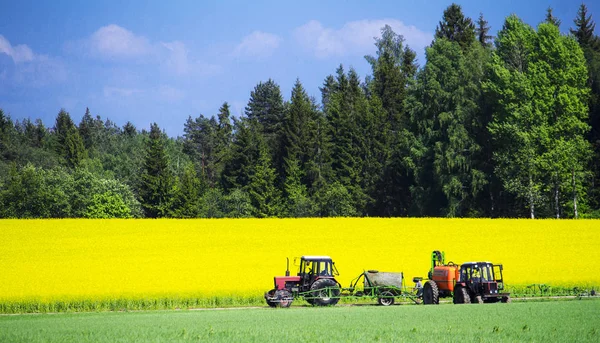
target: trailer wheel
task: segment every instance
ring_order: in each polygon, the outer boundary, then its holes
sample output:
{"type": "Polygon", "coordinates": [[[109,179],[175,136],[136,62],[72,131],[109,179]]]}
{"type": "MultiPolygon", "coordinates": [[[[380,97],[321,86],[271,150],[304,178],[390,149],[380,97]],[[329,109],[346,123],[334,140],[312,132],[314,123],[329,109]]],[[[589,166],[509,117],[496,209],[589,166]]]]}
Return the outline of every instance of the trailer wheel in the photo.
{"type": "Polygon", "coordinates": [[[456,304],[460,304],[471,303],[471,299],[468,292],[467,288],[466,288],[462,286],[456,286],[454,290],[453,299],[453,303],[456,304]]]}
{"type": "Polygon", "coordinates": [[[338,303],[340,294],[340,290],[338,284],[334,280],[330,279],[319,279],[312,284],[310,288],[311,292],[312,301],[313,305],[322,306],[334,305],[338,303]]]}
{"type": "Polygon", "coordinates": [[[275,295],[278,301],[276,305],[283,308],[287,308],[290,307],[293,301],[293,296],[291,292],[285,289],[275,291],[275,295]]]}
{"type": "Polygon", "coordinates": [[[383,291],[378,298],[378,303],[383,306],[389,306],[393,304],[394,304],[395,300],[394,295],[392,292],[388,291],[383,291]]]}
{"type": "Polygon", "coordinates": [[[439,304],[439,290],[437,285],[435,281],[430,280],[425,283],[423,287],[423,302],[425,305],[434,304],[439,304]]]}

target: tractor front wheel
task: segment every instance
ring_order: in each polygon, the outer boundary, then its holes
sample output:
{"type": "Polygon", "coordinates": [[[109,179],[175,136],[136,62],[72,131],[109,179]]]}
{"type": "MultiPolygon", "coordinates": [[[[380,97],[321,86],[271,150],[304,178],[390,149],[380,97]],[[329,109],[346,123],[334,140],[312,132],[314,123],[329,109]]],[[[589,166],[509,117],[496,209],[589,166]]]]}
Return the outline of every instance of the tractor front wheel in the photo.
{"type": "Polygon", "coordinates": [[[277,299],[277,306],[284,308],[286,308],[290,307],[293,301],[293,296],[291,292],[285,289],[275,291],[275,295],[277,299]]]}
{"type": "Polygon", "coordinates": [[[471,303],[471,301],[470,296],[466,287],[458,286],[456,286],[454,290],[453,299],[453,303],[456,304],[460,304],[471,303]]]}
{"type": "Polygon", "coordinates": [[[272,289],[265,294],[265,299],[269,307],[277,307],[278,303],[277,301],[271,300],[270,299],[275,299],[276,289],[272,289]]]}
{"type": "Polygon", "coordinates": [[[392,292],[388,291],[385,291],[381,293],[378,298],[378,303],[383,306],[389,306],[393,304],[394,304],[395,300],[394,295],[392,292]]]}
{"type": "Polygon", "coordinates": [[[322,306],[334,305],[338,303],[340,295],[340,289],[338,285],[334,280],[330,279],[318,279],[311,285],[310,290],[311,290],[310,295],[312,299],[310,299],[313,305],[322,306]]]}
{"type": "Polygon", "coordinates": [[[425,305],[434,304],[439,304],[439,289],[435,281],[430,280],[425,283],[423,287],[423,302],[425,305]]]}

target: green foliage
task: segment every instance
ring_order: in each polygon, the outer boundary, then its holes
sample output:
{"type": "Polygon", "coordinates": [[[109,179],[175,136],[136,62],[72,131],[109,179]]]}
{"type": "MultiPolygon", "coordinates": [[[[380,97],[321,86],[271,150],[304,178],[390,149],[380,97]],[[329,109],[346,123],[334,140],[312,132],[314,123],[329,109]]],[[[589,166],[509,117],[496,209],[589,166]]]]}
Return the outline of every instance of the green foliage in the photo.
{"type": "Polygon", "coordinates": [[[357,213],[353,205],[353,200],[348,190],[340,183],[336,181],[331,185],[327,187],[321,200],[321,212],[323,216],[334,217],[347,217],[356,216],[357,213]]]}
{"type": "Polygon", "coordinates": [[[227,206],[225,197],[222,193],[218,188],[214,188],[206,191],[201,200],[201,205],[199,213],[200,217],[205,218],[222,218],[226,216],[227,210],[227,206]]]}
{"type": "Polygon", "coordinates": [[[84,215],[85,218],[132,218],[131,211],[119,195],[109,192],[105,192],[105,193],[93,195],[84,215]]]}
{"type": "Polygon", "coordinates": [[[577,216],[576,201],[584,196],[582,184],[585,180],[587,160],[590,156],[590,147],[583,137],[589,128],[585,122],[587,117],[586,102],[587,96],[585,63],[582,52],[571,38],[560,35],[555,25],[544,23],[535,31],[515,16],[508,17],[503,29],[499,33],[497,43],[497,53],[494,53],[490,80],[484,86],[496,100],[495,117],[489,128],[497,147],[495,158],[498,163],[497,172],[504,183],[505,188],[526,200],[530,209],[530,217],[535,217],[535,207],[539,205],[550,205],[552,199],[556,216],[560,218],[564,205],[561,196],[568,184],[574,204],[572,216],[577,216]]]}
{"type": "Polygon", "coordinates": [[[239,189],[234,189],[225,198],[226,216],[230,218],[251,218],[254,211],[254,209],[252,206],[250,196],[245,192],[239,189]]]}
{"type": "Polygon", "coordinates": [[[0,191],[0,197],[4,205],[0,211],[0,217],[17,218],[62,218],[71,216],[71,205],[69,200],[69,196],[72,192],[72,177],[62,169],[45,170],[37,168],[30,164],[24,167],[19,169],[13,164],[6,179],[5,183],[0,191]]]}
{"type": "Polygon", "coordinates": [[[595,24],[584,3],[580,5],[570,37],[560,34],[559,21],[548,7],[546,19],[536,30],[513,15],[507,18],[492,49],[490,27],[481,13],[476,23],[464,15],[461,6],[453,3],[445,9],[421,70],[416,62],[416,52],[406,45],[403,37],[385,25],[375,43],[375,55],[364,56],[371,66],[371,73],[362,80],[352,67],[347,73],[342,66],[323,80],[320,107],[297,78],[288,102],[284,102],[279,85],[271,79],[254,86],[243,116],[232,118],[228,102],[223,103],[215,116],[188,117],[182,138],[167,138],[155,124],[140,133],[130,121],[121,127],[86,110],[78,126],[62,108],[50,130],[39,120],[24,119],[14,122],[0,108],[0,217],[79,217],[123,207],[132,217],[245,217],[354,215],[365,216],[508,216],[569,217],[588,216],[600,207],[600,39],[595,34],[595,24]]]}

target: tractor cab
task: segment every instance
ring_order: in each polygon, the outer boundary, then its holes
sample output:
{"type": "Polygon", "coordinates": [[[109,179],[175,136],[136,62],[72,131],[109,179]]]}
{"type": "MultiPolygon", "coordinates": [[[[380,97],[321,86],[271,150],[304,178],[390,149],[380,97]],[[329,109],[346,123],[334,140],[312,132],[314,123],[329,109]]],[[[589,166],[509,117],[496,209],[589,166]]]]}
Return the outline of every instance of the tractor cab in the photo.
{"type": "Polygon", "coordinates": [[[489,297],[496,297],[499,295],[499,291],[503,289],[502,265],[494,265],[489,262],[471,262],[467,263],[463,263],[460,268],[460,281],[469,289],[471,294],[480,295],[484,298],[489,297]]]}
{"type": "Polygon", "coordinates": [[[297,275],[300,277],[300,287],[301,291],[307,290],[313,284],[315,280],[322,278],[332,278],[336,275],[339,275],[332,260],[329,256],[302,256],[300,260],[299,271],[297,275]]]}

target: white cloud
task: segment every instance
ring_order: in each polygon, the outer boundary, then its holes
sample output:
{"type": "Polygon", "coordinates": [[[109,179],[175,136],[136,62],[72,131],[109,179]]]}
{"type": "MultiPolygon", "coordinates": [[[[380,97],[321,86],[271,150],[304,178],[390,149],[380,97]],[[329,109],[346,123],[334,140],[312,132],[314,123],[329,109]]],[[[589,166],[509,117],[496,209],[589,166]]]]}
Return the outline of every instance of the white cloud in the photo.
{"type": "Polygon", "coordinates": [[[15,83],[35,87],[41,87],[56,83],[64,82],[68,75],[66,67],[60,59],[34,53],[32,49],[26,45],[19,45],[13,46],[4,36],[0,35],[0,54],[5,54],[13,60],[13,65],[5,65],[6,68],[2,71],[1,79],[10,80],[15,83]]]}
{"type": "Polygon", "coordinates": [[[237,45],[233,52],[233,56],[236,57],[264,58],[272,55],[274,51],[278,48],[282,39],[277,35],[260,31],[255,31],[243,38],[242,42],[237,45]]]}
{"type": "Polygon", "coordinates": [[[333,56],[339,56],[351,54],[354,55],[366,54],[373,51],[375,42],[374,37],[380,37],[382,28],[387,24],[393,29],[395,33],[403,35],[406,43],[414,50],[420,53],[424,47],[431,43],[433,36],[431,33],[424,32],[412,25],[408,26],[401,21],[394,19],[381,19],[379,20],[362,20],[349,22],[339,29],[328,28],[324,27],[320,22],[313,20],[295,29],[293,35],[296,41],[302,46],[313,53],[319,58],[325,58],[333,56]]]}
{"type": "Polygon", "coordinates": [[[32,50],[26,45],[22,45],[12,46],[10,42],[2,35],[0,35],[0,53],[3,53],[11,57],[14,63],[29,62],[34,60],[34,54],[32,50]]]}
{"type": "Polygon", "coordinates": [[[112,58],[128,58],[137,57],[149,54],[152,48],[148,40],[142,36],[138,36],[124,28],[114,24],[110,24],[99,29],[89,38],[89,46],[92,53],[97,53],[105,57],[112,58]]]}
{"type": "Polygon", "coordinates": [[[220,66],[191,58],[188,47],[183,42],[176,40],[168,42],[153,41],[115,24],[111,24],[102,27],[85,39],[65,44],[65,49],[73,53],[82,53],[87,56],[108,60],[115,63],[133,62],[158,66],[162,72],[179,76],[186,76],[198,75],[205,76],[217,74],[222,71],[220,66]]]}

